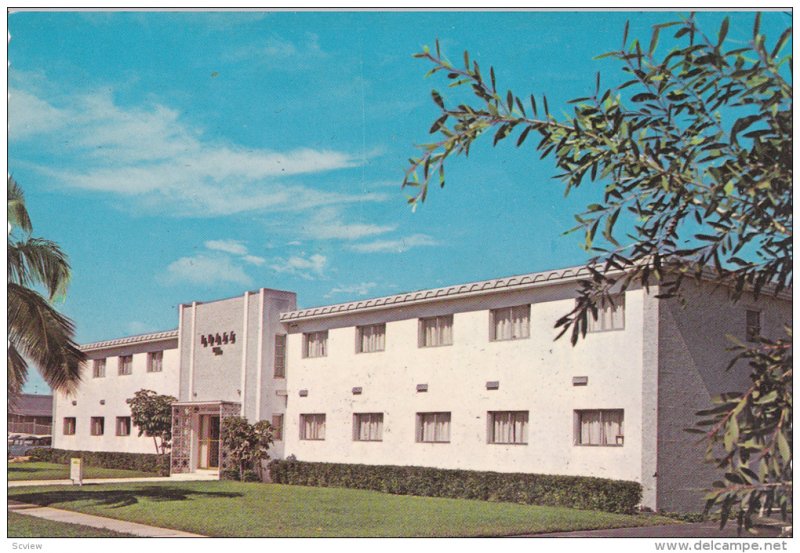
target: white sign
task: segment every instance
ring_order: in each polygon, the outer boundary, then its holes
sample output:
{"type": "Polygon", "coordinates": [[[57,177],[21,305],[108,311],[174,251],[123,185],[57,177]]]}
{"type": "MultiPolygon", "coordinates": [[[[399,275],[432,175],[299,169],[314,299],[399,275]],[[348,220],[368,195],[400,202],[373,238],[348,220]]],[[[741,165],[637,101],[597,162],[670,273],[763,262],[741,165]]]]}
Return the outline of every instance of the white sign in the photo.
{"type": "Polygon", "coordinates": [[[71,458],[70,469],[70,478],[74,484],[82,485],[83,477],[83,466],[81,458],[71,458]]]}

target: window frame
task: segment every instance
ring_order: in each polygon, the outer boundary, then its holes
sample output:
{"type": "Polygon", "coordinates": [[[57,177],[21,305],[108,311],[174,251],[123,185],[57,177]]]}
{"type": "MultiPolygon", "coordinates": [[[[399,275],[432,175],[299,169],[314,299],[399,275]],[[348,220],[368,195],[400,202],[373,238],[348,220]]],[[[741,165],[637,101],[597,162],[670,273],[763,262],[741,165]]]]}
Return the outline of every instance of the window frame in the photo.
{"type": "Polygon", "coordinates": [[[531,335],[531,303],[527,304],[524,304],[499,308],[494,308],[489,310],[490,314],[489,321],[490,321],[489,342],[503,342],[519,340],[530,339],[531,335]],[[497,320],[497,313],[499,312],[508,310],[511,321],[513,321],[514,311],[521,308],[526,308],[527,312],[527,335],[508,338],[497,338],[497,328],[496,324],[497,320]]]}
{"type": "Polygon", "coordinates": [[[105,416],[91,416],[90,419],[90,436],[103,436],[105,428],[105,416]],[[96,433],[95,430],[95,424],[99,422],[99,426],[100,432],[96,433]]]}
{"type": "Polygon", "coordinates": [[[326,432],[326,413],[300,413],[300,440],[305,441],[324,441],[326,432]],[[321,417],[322,423],[317,422],[317,425],[322,427],[322,437],[307,437],[305,431],[305,419],[308,417],[321,417]]]}
{"type": "Polygon", "coordinates": [[[63,417],[62,434],[66,436],[76,435],[77,425],[77,417],[63,417]]]}
{"type": "Polygon", "coordinates": [[[607,408],[603,409],[574,409],[574,445],[582,447],[623,447],[625,439],[625,416],[623,408],[607,408]],[[594,413],[599,411],[601,429],[603,433],[603,438],[605,438],[607,443],[602,443],[594,444],[581,442],[581,425],[582,421],[581,416],[586,413],[594,413]],[[621,434],[615,435],[613,443],[608,443],[608,439],[603,428],[603,421],[602,417],[604,413],[609,413],[612,412],[622,414],[620,421],[621,434]],[[623,438],[621,444],[619,438],[623,438]]]}
{"type": "Polygon", "coordinates": [[[285,413],[272,414],[271,425],[273,429],[273,441],[283,441],[285,413]]]}
{"type": "Polygon", "coordinates": [[[117,416],[115,424],[115,434],[119,437],[123,437],[130,436],[132,432],[132,421],[130,416],[117,416]],[[123,421],[127,421],[127,433],[120,433],[120,423],[123,421]]]}
{"type": "Polygon", "coordinates": [[[606,309],[610,309],[611,306],[606,304],[606,298],[601,299],[602,305],[598,307],[598,318],[594,319],[590,310],[587,314],[587,323],[586,330],[587,334],[592,333],[594,334],[599,333],[621,331],[625,330],[626,326],[626,292],[621,292],[616,294],[611,294],[612,302],[615,308],[621,308],[622,311],[621,326],[609,328],[599,328],[593,325],[599,324],[604,320],[602,312],[606,309]]]}
{"type": "Polygon", "coordinates": [[[322,331],[305,332],[303,333],[302,346],[302,356],[304,359],[321,358],[328,356],[328,348],[329,330],[320,330],[322,331]],[[320,334],[324,334],[324,338],[323,353],[319,355],[309,355],[309,338],[313,335],[318,335],[320,334]]]}
{"type": "Polygon", "coordinates": [[[441,444],[451,443],[452,435],[452,412],[446,412],[439,411],[435,412],[416,412],[416,418],[415,439],[416,443],[441,444]],[[437,423],[437,417],[447,415],[447,440],[424,440],[424,429],[425,417],[430,416],[434,417],[433,421],[434,425],[437,423]]]}
{"type": "Polygon", "coordinates": [[[763,310],[752,307],[748,307],[745,311],[745,338],[747,342],[754,343],[761,334],[763,325],[763,310]],[[751,314],[755,314],[756,318],[756,324],[754,328],[751,328],[751,323],[750,318],[751,314]]]}
{"type": "Polygon", "coordinates": [[[386,323],[374,323],[370,324],[356,326],[356,348],[355,350],[357,354],[366,353],[371,353],[384,352],[386,348],[386,323]],[[378,327],[382,327],[383,341],[382,349],[366,350],[363,349],[363,333],[364,329],[375,328],[378,327]]]}
{"type": "Polygon", "coordinates": [[[132,375],[133,363],[133,355],[132,354],[128,355],[120,355],[118,358],[118,376],[128,376],[132,375]],[[125,365],[125,360],[130,359],[129,372],[123,372],[125,365]]]}
{"type": "MultiPolygon", "coordinates": [[[[384,412],[362,412],[360,413],[353,413],[353,429],[352,440],[358,442],[383,442],[383,436],[384,412]],[[380,427],[380,434],[378,438],[361,439],[361,435],[360,431],[363,417],[379,417],[380,427]]],[[[373,422],[368,420],[368,423],[373,422]]]]}
{"type": "Polygon", "coordinates": [[[92,367],[93,371],[92,374],[92,378],[106,378],[107,358],[92,359],[92,367]],[[97,370],[102,366],[102,371],[97,370]]]}
{"type": "Polygon", "coordinates": [[[147,362],[146,373],[158,373],[163,372],[164,350],[148,352],[147,357],[147,362]],[[159,362],[159,366],[158,370],[153,370],[153,363],[156,359],[156,355],[160,355],[159,362]]]}
{"type": "Polygon", "coordinates": [[[446,347],[454,345],[454,314],[446,314],[427,317],[420,317],[418,320],[418,348],[424,348],[446,347]],[[450,329],[450,339],[449,343],[430,344],[426,344],[425,322],[436,320],[437,332],[441,332],[439,328],[439,319],[449,319],[450,329]]]}
{"type": "Polygon", "coordinates": [[[275,334],[274,347],[273,379],[274,378],[286,379],[287,351],[287,334],[275,334]]]}
{"type": "MultiPolygon", "coordinates": [[[[528,445],[530,415],[528,410],[498,410],[487,412],[487,443],[494,445],[528,445]],[[513,417],[524,413],[524,426],[522,441],[511,441],[507,442],[497,441],[495,435],[495,417],[500,416],[508,416],[513,419],[513,417]]],[[[509,423],[514,424],[513,420],[509,423]]]]}

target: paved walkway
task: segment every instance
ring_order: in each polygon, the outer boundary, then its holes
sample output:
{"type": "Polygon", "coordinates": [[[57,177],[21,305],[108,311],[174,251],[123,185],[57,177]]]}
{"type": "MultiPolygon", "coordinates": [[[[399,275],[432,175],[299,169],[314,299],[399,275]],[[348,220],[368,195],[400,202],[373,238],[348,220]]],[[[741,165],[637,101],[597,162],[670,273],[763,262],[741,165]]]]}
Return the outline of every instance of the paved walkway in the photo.
{"type": "Polygon", "coordinates": [[[76,524],[109,530],[141,537],[156,537],[160,538],[177,537],[192,537],[197,538],[206,536],[170,529],[160,528],[132,522],[119,520],[30,504],[8,500],[8,511],[58,522],[76,524]]]}
{"type": "MultiPolygon", "coordinates": [[[[215,474],[193,473],[188,473],[170,476],[160,477],[113,478],[91,478],[83,480],[83,484],[109,484],[113,483],[162,482],[206,481],[219,480],[219,476],[215,474]]],[[[7,484],[9,488],[20,487],[39,486],[72,485],[71,479],[60,479],[58,480],[31,480],[9,481],[7,484]]]]}
{"type": "MultiPolygon", "coordinates": [[[[719,524],[714,522],[708,522],[625,528],[537,534],[531,537],[610,537],[627,538],[631,537],[648,538],[737,538],[736,524],[735,520],[729,522],[723,530],[719,530],[719,524]]],[[[743,531],[742,537],[748,539],[761,538],[774,538],[780,534],[780,525],[764,527],[759,527],[759,533],[756,537],[743,531]]]]}

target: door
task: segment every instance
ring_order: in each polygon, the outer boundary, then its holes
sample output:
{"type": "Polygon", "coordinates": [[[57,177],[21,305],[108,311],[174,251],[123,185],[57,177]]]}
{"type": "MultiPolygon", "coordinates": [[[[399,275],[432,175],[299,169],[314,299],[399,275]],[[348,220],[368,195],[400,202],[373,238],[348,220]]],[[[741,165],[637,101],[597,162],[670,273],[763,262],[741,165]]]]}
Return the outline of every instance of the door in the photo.
{"type": "Polygon", "coordinates": [[[217,415],[200,415],[199,421],[200,425],[199,434],[199,449],[198,468],[203,469],[219,468],[220,435],[220,417],[217,415]]]}

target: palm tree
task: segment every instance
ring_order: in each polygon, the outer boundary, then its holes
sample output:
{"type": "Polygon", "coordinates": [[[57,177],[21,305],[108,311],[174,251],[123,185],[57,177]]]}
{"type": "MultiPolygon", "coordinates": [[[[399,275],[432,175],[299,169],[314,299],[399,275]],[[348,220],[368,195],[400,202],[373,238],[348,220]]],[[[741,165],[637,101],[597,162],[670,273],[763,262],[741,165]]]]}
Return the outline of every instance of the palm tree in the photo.
{"type": "Polygon", "coordinates": [[[64,297],[70,278],[70,267],[66,256],[57,244],[48,240],[31,237],[32,227],[22,190],[13,178],[9,176],[7,201],[8,211],[8,250],[7,269],[8,291],[7,309],[8,325],[8,395],[13,397],[19,394],[27,378],[29,360],[37,367],[45,380],[54,391],[73,392],[80,381],[81,365],[86,358],[73,340],[74,326],[71,320],[57,312],[52,305],[53,301],[64,297]]]}

